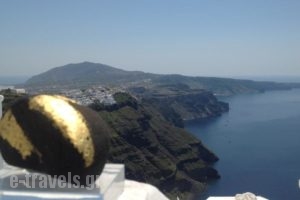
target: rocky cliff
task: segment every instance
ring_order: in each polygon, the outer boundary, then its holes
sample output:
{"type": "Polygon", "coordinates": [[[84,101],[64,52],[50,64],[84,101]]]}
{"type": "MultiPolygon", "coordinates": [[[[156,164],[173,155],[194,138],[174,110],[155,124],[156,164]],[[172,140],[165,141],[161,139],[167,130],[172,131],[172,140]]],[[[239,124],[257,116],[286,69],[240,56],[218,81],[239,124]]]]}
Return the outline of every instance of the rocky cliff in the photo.
{"type": "Polygon", "coordinates": [[[201,143],[202,142],[183,129],[175,127],[164,118],[162,114],[151,107],[151,106],[138,103],[134,98],[125,93],[118,93],[114,95],[118,104],[105,108],[94,105],[91,106],[110,124],[114,131],[111,134],[111,142],[112,146],[109,161],[117,163],[124,163],[126,168],[126,178],[150,183],[156,186],[172,199],[176,199],[176,195],[182,199],[187,199],[192,198],[193,194],[204,191],[207,180],[219,178],[219,173],[209,165],[219,159],[201,143]]]}
{"type": "Polygon", "coordinates": [[[222,102],[217,99],[211,92],[204,90],[194,89],[190,89],[189,85],[181,84],[176,84],[172,85],[162,85],[155,87],[151,88],[135,87],[129,89],[130,92],[135,95],[145,104],[150,105],[161,113],[165,119],[173,124],[178,127],[184,127],[184,121],[187,120],[216,117],[229,110],[229,106],[228,103],[222,102]]]}

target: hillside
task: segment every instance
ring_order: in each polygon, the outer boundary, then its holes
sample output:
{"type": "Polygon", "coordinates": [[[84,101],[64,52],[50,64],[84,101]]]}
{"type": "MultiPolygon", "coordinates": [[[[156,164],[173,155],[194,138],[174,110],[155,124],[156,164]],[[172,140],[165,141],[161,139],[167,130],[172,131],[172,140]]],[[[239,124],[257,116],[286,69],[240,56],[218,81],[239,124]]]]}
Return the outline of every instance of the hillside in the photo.
{"type": "Polygon", "coordinates": [[[160,85],[180,84],[184,84],[188,86],[192,89],[204,89],[212,92],[216,95],[221,96],[228,96],[237,94],[248,93],[253,93],[264,92],[270,90],[280,90],[291,89],[295,87],[300,87],[300,83],[281,83],[262,81],[257,81],[237,79],[226,78],[208,77],[191,77],[179,75],[166,75],[157,78],[156,82],[160,85]]]}
{"type": "Polygon", "coordinates": [[[231,95],[243,93],[263,92],[267,90],[288,89],[295,87],[300,87],[300,83],[284,83],[268,82],[245,80],[225,78],[207,77],[194,77],[179,75],[163,75],[147,73],[136,71],[127,71],[106,65],[88,62],[82,62],[84,63],[70,64],[60,67],[56,67],[38,75],[34,76],[27,81],[24,86],[28,88],[41,87],[53,87],[53,86],[74,88],[100,84],[104,85],[121,86],[126,88],[139,87],[146,89],[158,88],[165,85],[185,85],[192,89],[203,89],[208,90],[217,95],[231,95]]]}

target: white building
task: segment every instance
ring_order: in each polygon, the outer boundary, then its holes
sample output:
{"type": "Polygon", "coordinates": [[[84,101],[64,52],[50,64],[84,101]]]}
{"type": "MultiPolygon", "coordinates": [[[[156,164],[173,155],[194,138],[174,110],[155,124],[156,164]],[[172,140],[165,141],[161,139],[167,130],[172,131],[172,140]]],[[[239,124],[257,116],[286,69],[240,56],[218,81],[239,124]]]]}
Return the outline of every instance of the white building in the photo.
{"type": "Polygon", "coordinates": [[[26,92],[27,91],[23,88],[19,88],[15,89],[16,93],[21,94],[25,94],[26,92]]]}

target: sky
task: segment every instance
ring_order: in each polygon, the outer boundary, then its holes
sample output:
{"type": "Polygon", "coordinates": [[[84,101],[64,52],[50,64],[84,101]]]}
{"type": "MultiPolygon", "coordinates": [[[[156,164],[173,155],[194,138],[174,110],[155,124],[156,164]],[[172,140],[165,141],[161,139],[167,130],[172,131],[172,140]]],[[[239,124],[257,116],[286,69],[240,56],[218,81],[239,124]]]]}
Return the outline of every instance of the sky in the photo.
{"type": "Polygon", "coordinates": [[[221,76],[225,77],[240,76],[283,76],[287,75],[300,76],[300,0],[294,0],[129,0],[8,0],[0,0],[0,76],[34,75],[65,64],[87,61],[106,64],[127,70],[136,70],[155,73],[170,74],[180,74],[196,76],[221,76]]]}

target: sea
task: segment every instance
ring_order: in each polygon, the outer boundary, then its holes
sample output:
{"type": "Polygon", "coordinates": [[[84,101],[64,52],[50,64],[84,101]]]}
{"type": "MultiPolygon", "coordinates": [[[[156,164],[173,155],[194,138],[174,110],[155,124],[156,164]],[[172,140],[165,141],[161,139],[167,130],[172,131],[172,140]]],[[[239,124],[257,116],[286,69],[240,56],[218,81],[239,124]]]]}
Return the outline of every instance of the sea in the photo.
{"type": "Polygon", "coordinates": [[[213,165],[222,176],[219,180],[208,183],[207,192],[200,196],[199,200],[205,199],[209,196],[234,196],[239,193],[250,192],[271,200],[300,200],[300,93],[300,89],[291,89],[293,90],[270,91],[263,93],[238,95],[219,99],[230,104],[230,111],[217,118],[202,120],[197,120],[186,122],[186,129],[192,133],[197,137],[221,159],[213,165]]]}
{"type": "Polygon", "coordinates": [[[31,77],[29,76],[1,76],[0,74],[0,87],[4,87],[2,88],[8,87],[12,87],[17,84],[21,84],[23,83],[31,77]]]}

